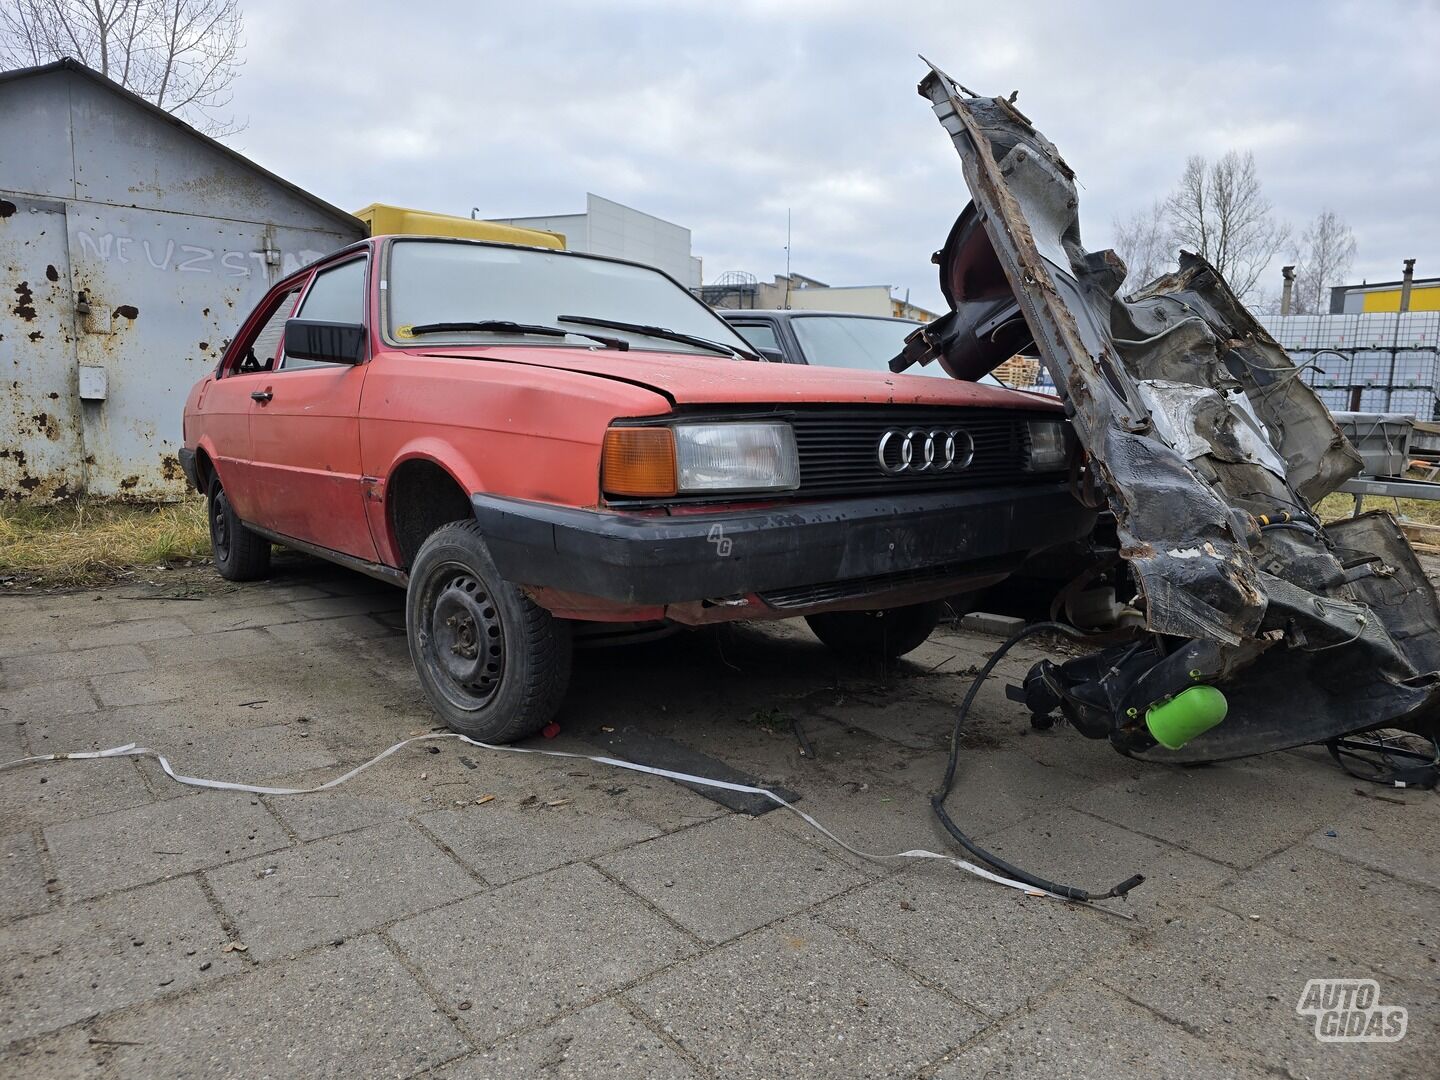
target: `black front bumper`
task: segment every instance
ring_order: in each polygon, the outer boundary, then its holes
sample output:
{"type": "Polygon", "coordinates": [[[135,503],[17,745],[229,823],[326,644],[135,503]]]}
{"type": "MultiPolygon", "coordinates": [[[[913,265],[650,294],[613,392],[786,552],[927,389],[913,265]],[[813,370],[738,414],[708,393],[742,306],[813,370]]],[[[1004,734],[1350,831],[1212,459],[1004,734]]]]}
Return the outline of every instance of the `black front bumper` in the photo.
{"type": "Polygon", "coordinates": [[[197,491],[201,491],[196,468],[196,455],[194,451],[182,446],[177,452],[177,457],[188,484],[192,488],[197,491]]]}
{"type": "Polygon", "coordinates": [[[878,593],[885,578],[936,568],[956,568],[956,578],[965,576],[966,564],[982,569],[1009,555],[1017,557],[1088,534],[1095,516],[1076,501],[1065,484],[1032,484],[895,497],[872,497],[668,516],[577,509],[484,495],[473,495],[474,511],[501,576],[516,584],[551,588],[623,603],[650,605],[683,603],[826,583],[873,579],[878,593]]]}

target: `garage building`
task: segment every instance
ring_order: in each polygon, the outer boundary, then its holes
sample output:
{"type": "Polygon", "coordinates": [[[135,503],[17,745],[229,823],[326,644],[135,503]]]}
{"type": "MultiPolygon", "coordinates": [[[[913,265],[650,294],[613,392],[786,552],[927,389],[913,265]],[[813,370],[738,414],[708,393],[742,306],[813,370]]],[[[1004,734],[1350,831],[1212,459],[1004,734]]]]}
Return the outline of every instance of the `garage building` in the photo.
{"type": "Polygon", "coordinates": [[[361,221],[287,182],[76,61],[0,73],[0,372],[6,398],[0,404],[0,496],[175,495],[184,489],[175,451],[182,445],[181,412],[188,388],[215,364],[239,324],[272,284],[298,267],[367,233],[361,221]]]}

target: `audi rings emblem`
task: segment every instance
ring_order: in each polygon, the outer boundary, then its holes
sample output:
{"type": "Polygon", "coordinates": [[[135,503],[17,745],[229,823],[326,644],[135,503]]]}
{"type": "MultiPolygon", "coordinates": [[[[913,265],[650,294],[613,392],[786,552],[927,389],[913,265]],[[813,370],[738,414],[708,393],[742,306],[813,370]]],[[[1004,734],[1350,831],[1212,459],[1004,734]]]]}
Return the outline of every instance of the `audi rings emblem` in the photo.
{"type": "Polygon", "coordinates": [[[908,430],[892,429],[884,432],[877,445],[876,458],[882,471],[888,474],[959,471],[969,466],[974,458],[974,443],[970,435],[962,430],[908,430]]]}

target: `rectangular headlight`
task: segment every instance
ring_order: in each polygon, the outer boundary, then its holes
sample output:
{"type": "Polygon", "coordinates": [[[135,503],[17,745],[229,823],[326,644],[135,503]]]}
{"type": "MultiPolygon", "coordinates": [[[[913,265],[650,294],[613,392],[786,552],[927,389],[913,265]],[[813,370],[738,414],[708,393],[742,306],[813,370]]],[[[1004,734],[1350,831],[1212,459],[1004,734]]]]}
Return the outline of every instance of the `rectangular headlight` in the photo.
{"type": "Polygon", "coordinates": [[[1028,471],[1038,472],[1060,471],[1068,466],[1068,450],[1064,423],[1059,421],[1046,420],[1028,422],[1029,450],[1026,467],[1028,471]]]}
{"type": "Polygon", "coordinates": [[[719,422],[674,424],[678,485],[681,492],[733,490],[738,491],[787,490],[799,487],[798,453],[793,428],[786,422],[719,422]]]}

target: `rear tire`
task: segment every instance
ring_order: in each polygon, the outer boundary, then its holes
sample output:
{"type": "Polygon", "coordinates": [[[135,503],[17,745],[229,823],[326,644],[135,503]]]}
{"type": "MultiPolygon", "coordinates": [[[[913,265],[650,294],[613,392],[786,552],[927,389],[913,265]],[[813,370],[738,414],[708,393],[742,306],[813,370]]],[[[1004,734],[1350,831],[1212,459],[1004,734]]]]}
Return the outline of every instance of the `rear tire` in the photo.
{"type": "Polygon", "coordinates": [[[415,669],[431,705],[451,729],[482,742],[509,742],[535,733],[551,720],[563,700],[570,679],[572,648],[570,626],[546,612],[498,574],[475,521],[457,521],[440,527],[423,543],[411,567],[406,606],[407,637],[415,669]]]}
{"type": "Polygon", "coordinates": [[[938,601],[916,605],[871,611],[823,613],[806,617],[806,622],[821,641],[834,651],[846,656],[870,659],[894,659],[909,653],[924,643],[940,620],[942,606],[938,601]]]}
{"type": "Polygon", "coordinates": [[[269,573],[271,553],[271,542],[245,526],[233,509],[217,475],[212,479],[207,500],[207,512],[215,566],[222,577],[232,581],[251,581],[265,578],[269,573]]]}

